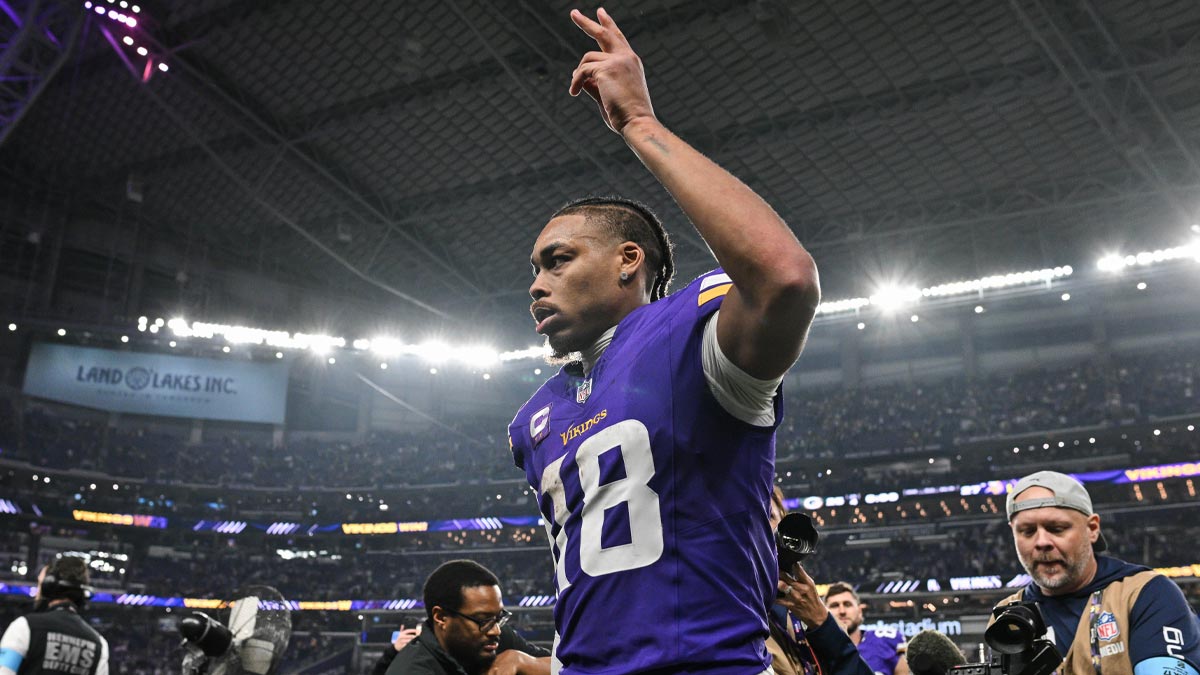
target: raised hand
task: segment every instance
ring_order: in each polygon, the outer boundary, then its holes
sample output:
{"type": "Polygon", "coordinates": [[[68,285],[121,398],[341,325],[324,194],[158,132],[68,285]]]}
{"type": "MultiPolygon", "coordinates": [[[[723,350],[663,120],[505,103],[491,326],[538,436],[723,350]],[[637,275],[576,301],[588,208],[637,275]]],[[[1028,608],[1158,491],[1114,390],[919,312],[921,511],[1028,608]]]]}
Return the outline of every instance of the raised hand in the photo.
{"type": "Polygon", "coordinates": [[[403,625],[400,626],[399,634],[393,644],[393,648],[397,651],[401,650],[421,634],[421,624],[417,624],[414,628],[405,629],[403,625]]]}
{"type": "Polygon", "coordinates": [[[654,114],[641,61],[610,15],[602,8],[597,11],[597,20],[590,19],[578,10],[572,10],[571,17],[574,23],[597,42],[600,50],[586,53],[573,73],[569,91],[572,96],[577,96],[581,91],[586,93],[598,104],[606,126],[620,134],[630,122],[641,117],[653,118],[654,114]]]}

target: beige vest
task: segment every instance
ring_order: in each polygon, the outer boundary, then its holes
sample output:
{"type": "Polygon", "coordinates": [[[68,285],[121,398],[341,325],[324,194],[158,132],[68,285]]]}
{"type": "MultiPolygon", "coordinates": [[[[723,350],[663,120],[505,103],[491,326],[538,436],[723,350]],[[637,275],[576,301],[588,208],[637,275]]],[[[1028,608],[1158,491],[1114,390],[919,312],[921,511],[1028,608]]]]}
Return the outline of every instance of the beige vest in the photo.
{"type": "MultiPolygon", "coordinates": [[[[1061,675],[1098,675],[1093,663],[1092,616],[1110,612],[1115,617],[1117,628],[1116,636],[1107,641],[1097,638],[1096,645],[1099,656],[1099,675],[1133,675],[1133,665],[1130,660],[1127,641],[1130,636],[1129,615],[1143,587],[1159,573],[1147,570],[1110,583],[1100,593],[1099,609],[1093,610],[1091,597],[1080,619],[1074,638],[1064,662],[1057,672],[1061,675]]],[[[999,602],[996,607],[1021,600],[1024,591],[1019,591],[999,602]]]]}

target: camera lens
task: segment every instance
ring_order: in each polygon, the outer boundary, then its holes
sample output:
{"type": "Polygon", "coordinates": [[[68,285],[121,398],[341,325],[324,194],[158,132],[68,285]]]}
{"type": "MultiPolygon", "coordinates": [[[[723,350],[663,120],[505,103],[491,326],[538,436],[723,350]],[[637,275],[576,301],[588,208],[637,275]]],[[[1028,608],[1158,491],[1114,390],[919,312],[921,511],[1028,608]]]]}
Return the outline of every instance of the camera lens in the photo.
{"type": "Polygon", "coordinates": [[[1006,609],[997,616],[995,622],[985,630],[985,640],[992,649],[1003,654],[1019,654],[1031,648],[1033,644],[1045,631],[1044,625],[1037,615],[1027,607],[1018,605],[1006,609]]]}

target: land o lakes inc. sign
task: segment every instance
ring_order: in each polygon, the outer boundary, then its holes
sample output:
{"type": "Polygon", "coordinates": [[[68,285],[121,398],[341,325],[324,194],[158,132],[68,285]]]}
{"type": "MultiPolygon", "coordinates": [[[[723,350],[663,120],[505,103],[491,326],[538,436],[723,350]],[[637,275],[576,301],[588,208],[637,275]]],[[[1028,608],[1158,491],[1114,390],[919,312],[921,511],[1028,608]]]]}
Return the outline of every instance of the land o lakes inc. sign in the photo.
{"type": "Polygon", "coordinates": [[[33,345],[26,370],[23,392],[31,396],[108,411],[150,415],[275,424],[284,423],[289,364],[280,361],[265,363],[185,357],[151,353],[118,351],[45,343],[33,345]]]}

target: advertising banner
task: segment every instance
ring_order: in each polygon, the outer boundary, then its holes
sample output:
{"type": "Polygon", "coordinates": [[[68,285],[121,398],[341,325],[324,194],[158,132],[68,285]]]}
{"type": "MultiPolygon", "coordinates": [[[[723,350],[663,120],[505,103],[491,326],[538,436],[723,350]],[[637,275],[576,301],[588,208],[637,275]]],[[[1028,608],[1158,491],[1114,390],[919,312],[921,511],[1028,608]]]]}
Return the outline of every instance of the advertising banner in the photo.
{"type": "Polygon", "coordinates": [[[161,354],[118,351],[55,344],[39,343],[33,346],[25,375],[24,392],[31,396],[108,411],[149,415],[275,424],[284,423],[289,366],[282,361],[268,363],[184,357],[161,354]]]}

